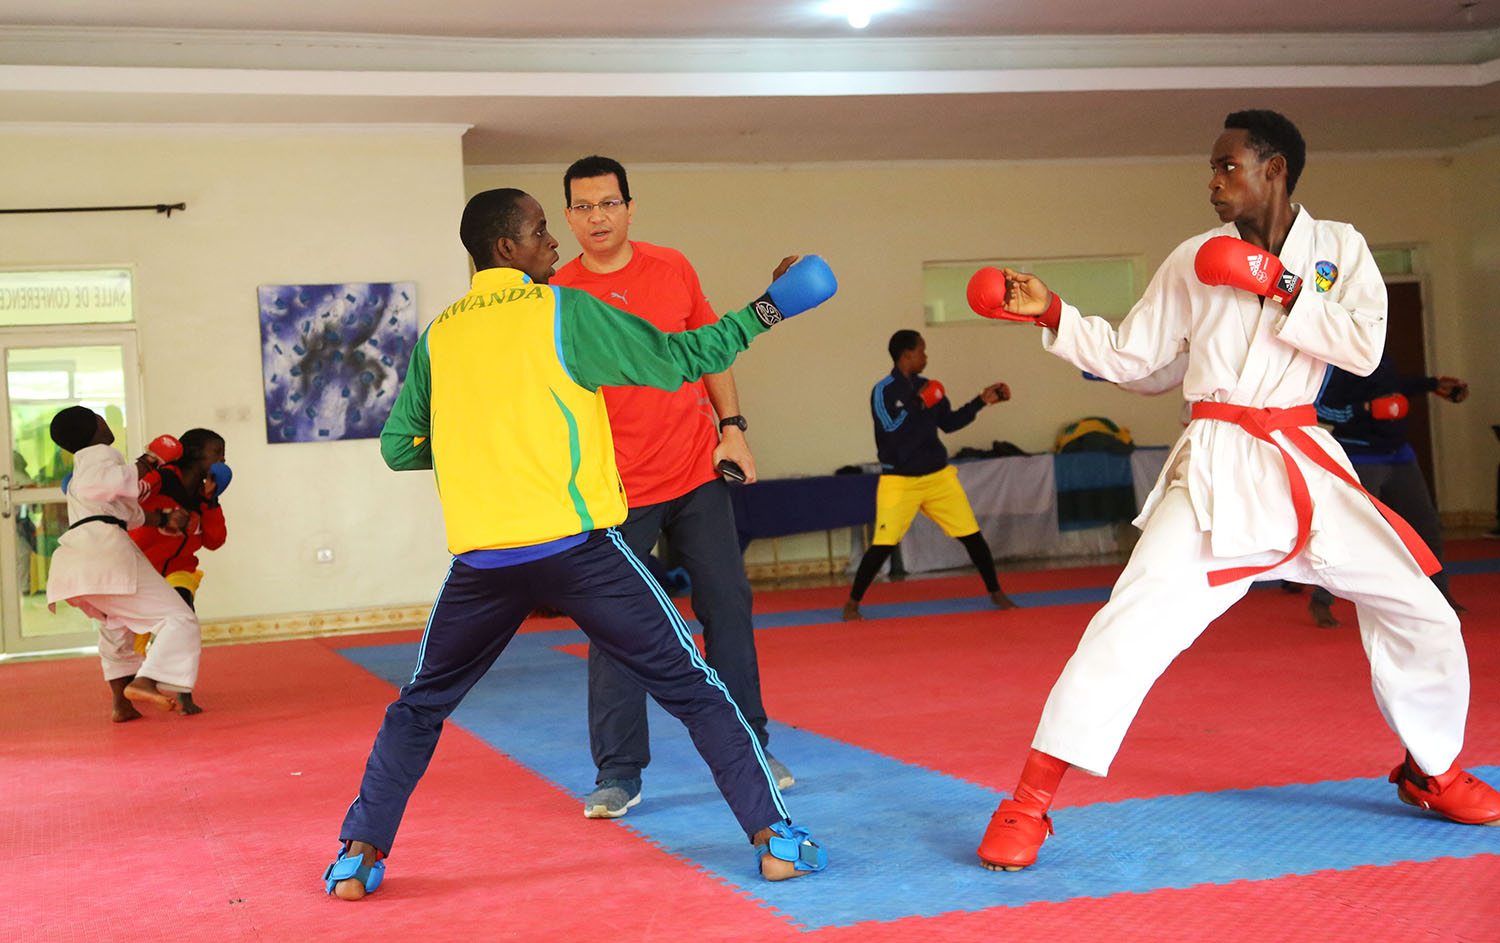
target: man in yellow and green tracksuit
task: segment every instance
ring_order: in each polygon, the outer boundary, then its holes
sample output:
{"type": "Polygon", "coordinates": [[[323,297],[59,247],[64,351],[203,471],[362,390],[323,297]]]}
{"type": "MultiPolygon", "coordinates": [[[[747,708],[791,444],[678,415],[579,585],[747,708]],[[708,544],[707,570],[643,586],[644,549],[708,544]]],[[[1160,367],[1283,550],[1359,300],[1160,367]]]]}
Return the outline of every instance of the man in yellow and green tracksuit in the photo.
{"type": "Polygon", "coordinates": [[[328,892],[356,900],[378,887],[407,801],[431,758],[444,721],[504,649],[527,614],[540,605],[560,609],[686,727],[735,816],[759,850],[762,875],[775,881],[822,869],[827,857],[803,828],[793,827],[756,737],[717,677],[703,662],[681,617],[614,529],[628,513],[600,386],[642,385],[672,389],[703,374],[725,370],[751,340],[777,322],[831,297],[837,285],[823,261],[813,256],[784,271],[757,302],[701,329],[668,334],[581,291],[547,286],[559,255],[539,203],[520,190],[500,189],[477,194],[466,207],[459,232],[476,268],[470,292],[442,312],[421,336],[381,439],[382,456],[392,469],[433,469],[441,497],[451,564],[424,632],[413,677],[387,709],[356,798],[342,823],[340,855],[323,875],[328,892]]]}

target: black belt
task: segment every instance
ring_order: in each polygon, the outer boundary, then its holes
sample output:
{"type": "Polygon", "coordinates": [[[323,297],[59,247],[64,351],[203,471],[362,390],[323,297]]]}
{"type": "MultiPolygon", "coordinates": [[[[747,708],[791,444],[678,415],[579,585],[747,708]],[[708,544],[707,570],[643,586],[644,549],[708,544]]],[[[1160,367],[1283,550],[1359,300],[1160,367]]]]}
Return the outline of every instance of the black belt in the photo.
{"type": "Polygon", "coordinates": [[[113,516],[107,515],[94,515],[82,519],[71,524],[68,529],[71,530],[85,524],[92,522],[104,522],[112,524],[124,530],[128,530],[126,522],[113,516]]]}

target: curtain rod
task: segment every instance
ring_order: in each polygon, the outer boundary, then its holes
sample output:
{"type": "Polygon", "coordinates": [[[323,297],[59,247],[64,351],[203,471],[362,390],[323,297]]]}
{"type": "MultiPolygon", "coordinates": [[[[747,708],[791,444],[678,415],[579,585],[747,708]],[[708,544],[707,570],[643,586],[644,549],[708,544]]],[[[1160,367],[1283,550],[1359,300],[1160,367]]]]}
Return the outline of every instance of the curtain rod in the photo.
{"type": "Polygon", "coordinates": [[[72,207],[33,208],[14,209],[0,208],[0,214],[29,214],[83,212],[101,212],[151,210],[169,217],[174,210],[185,211],[187,205],[183,202],[172,204],[159,203],[155,204],[120,206],[72,207]]]}

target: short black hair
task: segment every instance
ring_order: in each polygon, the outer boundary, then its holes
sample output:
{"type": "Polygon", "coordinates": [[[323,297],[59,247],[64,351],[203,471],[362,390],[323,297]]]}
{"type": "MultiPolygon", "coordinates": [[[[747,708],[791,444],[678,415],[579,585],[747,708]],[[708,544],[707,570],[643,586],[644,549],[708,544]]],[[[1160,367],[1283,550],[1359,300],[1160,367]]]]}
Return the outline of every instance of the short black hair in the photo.
{"type": "Polygon", "coordinates": [[[476,271],[495,267],[494,247],[499,238],[519,239],[522,213],[520,201],[530,195],[516,188],[500,188],[481,192],[473,196],[466,205],[460,222],[460,239],[473,261],[476,271]]]}
{"type": "Polygon", "coordinates": [[[222,436],[211,430],[204,428],[193,428],[185,432],[178,438],[183,450],[183,455],[173,464],[184,465],[200,459],[209,445],[216,442],[222,445],[225,441],[222,436]]]}
{"type": "Polygon", "coordinates": [[[70,453],[75,453],[91,443],[98,429],[99,415],[81,404],[64,408],[54,415],[50,423],[50,437],[59,448],[70,453]]]}
{"type": "Polygon", "coordinates": [[[920,333],[914,330],[905,329],[896,331],[892,336],[888,344],[888,351],[894,363],[899,360],[902,354],[910,350],[914,350],[922,339],[920,333]]]}
{"type": "Polygon", "coordinates": [[[1286,179],[1288,196],[1292,194],[1305,164],[1306,146],[1300,131],[1289,119],[1277,112],[1269,110],[1245,110],[1231,113],[1225,118],[1224,129],[1241,129],[1248,132],[1248,142],[1262,161],[1279,154],[1285,159],[1287,168],[1286,179]]]}
{"type": "Polygon", "coordinates": [[[625,168],[617,161],[611,158],[597,155],[593,155],[576,160],[565,172],[563,180],[566,205],[572,206],[571,191],[571,182],[576,179],[587,179],[614,174],[619,184],[621,195],[625,202],[629,203],[631,199],[625,168]]]}

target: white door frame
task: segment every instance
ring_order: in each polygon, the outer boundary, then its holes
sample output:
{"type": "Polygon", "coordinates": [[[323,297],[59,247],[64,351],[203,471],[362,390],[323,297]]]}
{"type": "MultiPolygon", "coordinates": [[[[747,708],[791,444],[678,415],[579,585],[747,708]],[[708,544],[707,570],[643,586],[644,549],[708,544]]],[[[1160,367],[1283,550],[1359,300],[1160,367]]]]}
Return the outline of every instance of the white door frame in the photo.
{"type": "Polygon", "coordinates": [[[0,462],[0,549],[0,623],[4,623],[0,639],[0,659],[94,646],[95,638],[93,631],[26,638],[22,635],[20,589],[16,577],[17,558],[15,506],[20,504],[65,502],[60,486],[15,488],[8,376],[8,350],[19,348],[118,346],[122,349],[123,382],[126,402],[126,442],[118,444],[128,457],[141,453],[144,423],[141,366],[135,325],[111,324],[0,328],[0,440],[5,446],[0,462]]]}

